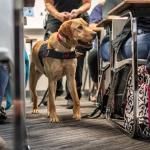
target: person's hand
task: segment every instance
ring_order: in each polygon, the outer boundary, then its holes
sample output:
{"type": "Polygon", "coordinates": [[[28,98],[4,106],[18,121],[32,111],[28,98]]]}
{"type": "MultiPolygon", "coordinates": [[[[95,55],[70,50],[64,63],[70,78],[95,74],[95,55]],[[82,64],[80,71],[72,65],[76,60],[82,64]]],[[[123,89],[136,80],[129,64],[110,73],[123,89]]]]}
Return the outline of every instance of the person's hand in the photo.
{"type": "Polygon", "coordinates": [[[73,9],[70,14],[70,19],[77,18],[80,13],[79,13],[78,9],[73,9]]]}
{"type": "Polygon", "coordinates": [[[57,18],[59,21],[63,22],[70,19],[70,13],[66,12],[60,12],[62,13],[58,13],[57,18]]]}
{"type": "Polygon", "coordinates": [[[104,28],[100,27],[97,27],[97,24],[95,23],[91,23],[89,26],[92,30],[97,32],[102,30],[104,28]]]}

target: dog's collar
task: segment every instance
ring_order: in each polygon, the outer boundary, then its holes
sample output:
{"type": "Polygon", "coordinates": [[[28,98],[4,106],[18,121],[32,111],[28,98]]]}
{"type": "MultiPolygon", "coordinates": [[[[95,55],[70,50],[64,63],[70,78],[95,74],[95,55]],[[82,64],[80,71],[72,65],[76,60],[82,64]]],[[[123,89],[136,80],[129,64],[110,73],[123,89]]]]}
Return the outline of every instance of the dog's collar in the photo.
{"type": "Polygon", "coordinates": [[[57,39],[65,48],[70,49],[72,48],[67,44],[67,39],[60,34],[61,33],[57,33],[57,39]]]}

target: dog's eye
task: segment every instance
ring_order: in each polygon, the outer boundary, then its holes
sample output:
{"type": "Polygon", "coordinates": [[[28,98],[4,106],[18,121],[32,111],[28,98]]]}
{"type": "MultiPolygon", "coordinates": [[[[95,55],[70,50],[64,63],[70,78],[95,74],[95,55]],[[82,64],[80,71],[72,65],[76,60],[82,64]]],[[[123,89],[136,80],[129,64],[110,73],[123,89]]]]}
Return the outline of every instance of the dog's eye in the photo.
{"type": "Polygon", "coordinates": [[[83,29],[83,26],[79,25],[81,26],[78,26],[78,29],[81,30],[83,29]]]}

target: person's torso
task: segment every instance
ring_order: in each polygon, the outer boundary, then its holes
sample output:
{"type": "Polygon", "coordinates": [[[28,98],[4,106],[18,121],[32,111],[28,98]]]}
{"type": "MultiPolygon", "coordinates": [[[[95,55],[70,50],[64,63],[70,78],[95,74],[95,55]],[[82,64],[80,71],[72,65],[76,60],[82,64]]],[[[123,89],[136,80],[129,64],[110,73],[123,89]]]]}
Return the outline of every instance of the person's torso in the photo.
{"type": "MultiPolygon", "coordinates": [[[[78,9],[82,4],[82,0],[54,0],[54,5],[56,9],[60,12],[70,12],[74,9],[78,9]]],[[[48,22],[56,24],[60,24],[60,21],[55,18],[50,14],[48,16],[48,22]]]]}
{"type": "Polygon", "coordinates": [[[76,9],[80,7],[82,4],[82,0],[54,0],[54,5],[56,9],[60,12],[65,12],[63,11],[71,12],[72,9],[76,9]]]}

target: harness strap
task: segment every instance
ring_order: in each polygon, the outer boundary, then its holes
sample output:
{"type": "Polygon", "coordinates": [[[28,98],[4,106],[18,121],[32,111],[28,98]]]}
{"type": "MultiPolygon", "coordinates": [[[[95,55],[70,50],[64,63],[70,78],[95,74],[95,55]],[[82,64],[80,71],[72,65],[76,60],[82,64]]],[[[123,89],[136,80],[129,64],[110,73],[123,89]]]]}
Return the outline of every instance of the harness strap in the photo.
{"type": "Polygon", "coordinates": [[[43,44],[40,49],[39,54],[39,58],[42,65],[45,65],[43,63],[43,59],[47,57],[49,57],[57,59],[72,59],[77,58],[76,53],[75,51],[69,52],[64,52],[56,51],[52,49],[48,49],[47,46],[47,44],[43,44]]]}

